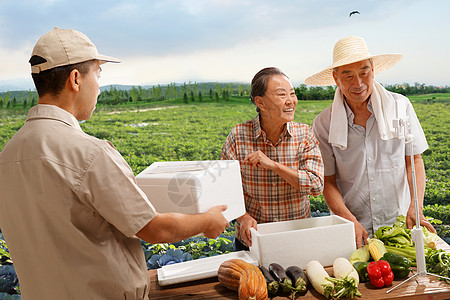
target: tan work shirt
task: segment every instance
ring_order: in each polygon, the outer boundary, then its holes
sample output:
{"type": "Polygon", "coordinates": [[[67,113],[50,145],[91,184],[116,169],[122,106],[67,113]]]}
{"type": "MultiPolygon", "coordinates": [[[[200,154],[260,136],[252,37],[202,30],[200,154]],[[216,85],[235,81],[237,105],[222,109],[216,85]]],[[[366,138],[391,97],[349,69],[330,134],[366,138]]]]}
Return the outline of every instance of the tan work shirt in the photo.
{"type": "Polygon", "coordinates": [[[147,299],[149,290],[149,277],[140,241],[135,234],[155,216],[155,210],[145,195],[137,186],[131,169],[116,149],[106,141],[100,140],[84,133],[75,118],[67,111],[51,105],[38,105],[30,109],[26,123],[7,144],[0,153],[0,225],[11,253],[19,279],[23,299],[147,299]]]}

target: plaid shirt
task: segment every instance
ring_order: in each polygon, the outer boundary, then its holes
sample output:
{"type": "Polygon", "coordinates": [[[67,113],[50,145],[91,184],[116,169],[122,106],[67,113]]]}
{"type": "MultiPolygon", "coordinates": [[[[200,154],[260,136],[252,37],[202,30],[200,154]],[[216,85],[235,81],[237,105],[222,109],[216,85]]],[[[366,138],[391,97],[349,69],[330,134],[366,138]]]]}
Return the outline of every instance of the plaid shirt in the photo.
{"type": "MultiPolygon", "coordinates": [[[[323,191],[323,178],[324,168],[318,143],[310,126],[301,123],[289,122],[275,145],[268,139],[265,132],[260,128],[259,115],[254,119],[235,126],[228,136],[223,146],[221,158],[225,160],[236,160],[240,162],[243,189],[246,211],[259,223],[273,222],[297,219],[310,217],[310,205],[308,195],[317,196],[323,191]],[[298,171],[298,177],[300,190],[297,190],[281,177],[271,170],[261,168],[255,168],[248,164],[243,164],[244,158],[249,154],[260,149],[268,158],[298,171]]],[[[236,227],[238,237],[239,224],[236,227]]]]}

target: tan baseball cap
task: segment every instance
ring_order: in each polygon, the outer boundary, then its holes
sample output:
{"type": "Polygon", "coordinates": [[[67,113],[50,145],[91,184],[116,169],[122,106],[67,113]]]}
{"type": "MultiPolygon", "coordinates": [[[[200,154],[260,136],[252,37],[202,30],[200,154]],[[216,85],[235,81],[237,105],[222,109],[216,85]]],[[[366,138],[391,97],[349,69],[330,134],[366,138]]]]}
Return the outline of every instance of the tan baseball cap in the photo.
{"type": "Polygon", "coordinates": [[[33,49],[32,56],[30,60],[32,73],[37,73],[57,67],[74,64],[96,59],[100,61],[100,64],[108,62],[115,62],[119,64],[120,60],[116,58],[99,54],[96,47],[87,36],[80,32],[69,29],[60,29],[56,26],[53,30],[43,35],[37,42],[33,49]],[[36,56],[42,58],[35,60],[32,58],[36,56]]]}

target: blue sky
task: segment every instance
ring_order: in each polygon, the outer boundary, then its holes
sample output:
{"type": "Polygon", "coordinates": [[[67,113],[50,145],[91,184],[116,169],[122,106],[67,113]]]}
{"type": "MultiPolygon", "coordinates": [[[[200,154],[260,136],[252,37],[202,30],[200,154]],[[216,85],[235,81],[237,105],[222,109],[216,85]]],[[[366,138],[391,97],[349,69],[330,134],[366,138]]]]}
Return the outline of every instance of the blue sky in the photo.
{"type": "Polygon", "coordinates": [[[33,46],[40,36],[55,27],[76,29],[86,34],[97,46],[100,53],[120,58],[123,63],[103,65],[101,84],[125,84],[140,85],[176,82],[234,81],[249,82],[256,72],[265,66],[277,66],[287,74],[295,85],[302,83],[306,77],[320,71],[332,63],[332,49],[336,41],[350,34],[364,37],[372,54],[400,53],[405,56],[395,67],[375,76],[379,82],[386,84],[419,82],[429,85],[450,85],[450,17],[450,0],[314,0],[279,1],[267,0],[213,0],[125,1],[103,0],[99,1],[27,0],[0,0],[0,86],[7,84],[32,87],[28,62],[33,46]],[[357,9],[360,13],[349,18],[349,13],[357,9]]]}

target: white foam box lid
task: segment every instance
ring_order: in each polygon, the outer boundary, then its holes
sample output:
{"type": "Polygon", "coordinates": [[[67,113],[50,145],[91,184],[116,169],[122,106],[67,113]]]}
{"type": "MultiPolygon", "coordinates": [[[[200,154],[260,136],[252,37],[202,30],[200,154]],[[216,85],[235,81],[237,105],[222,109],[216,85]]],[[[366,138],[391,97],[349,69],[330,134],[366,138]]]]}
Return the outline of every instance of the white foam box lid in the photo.
{"type": "Polygon", "coordinates": [[[288,221],[258,224],[257,229],[251,228],[252,238],[252,245],[250,249],[251,254],[258,260],[259,264],[268,268],[269,264],[274,262],[279,264],[285,268],[294,265],[304,269],[307,263],[313,260],[317,260],[324,266],[331,266],[335,258],[344,257],[348,259],[352,252],[356,250],[354,224],[346,219],[335,215],[330,216],[310,218],[288,221]]]}
{"type": "Polygon", "coordinates": [[[210,208],[216,205],[227,204],[228,208],[223,214],[228,221],[235,219],[241,216],[245,213],[245,208],[240,169],[239,161],[235,160],[211,160],[209,161],[181,161],[155,162],[136,176],[137,183],[147,196],[157,211],[161,213],[176,212],[190,214],[201,213],[205,212],[210,208]]]}
{"type": "Polygon", "coordinates": [[[170,285],[185,282],[217,276],[218,270],[221,264],[225,261],[232,259],[241,259],[251,264],[258,265],[258,263],[256,259],[250,255],[249,251],[238,251],[231,253],[208,257],[195,260],[187,261],[175,264],[163,266],[157,270],[158,282],[160,286],[170,285]]]}

